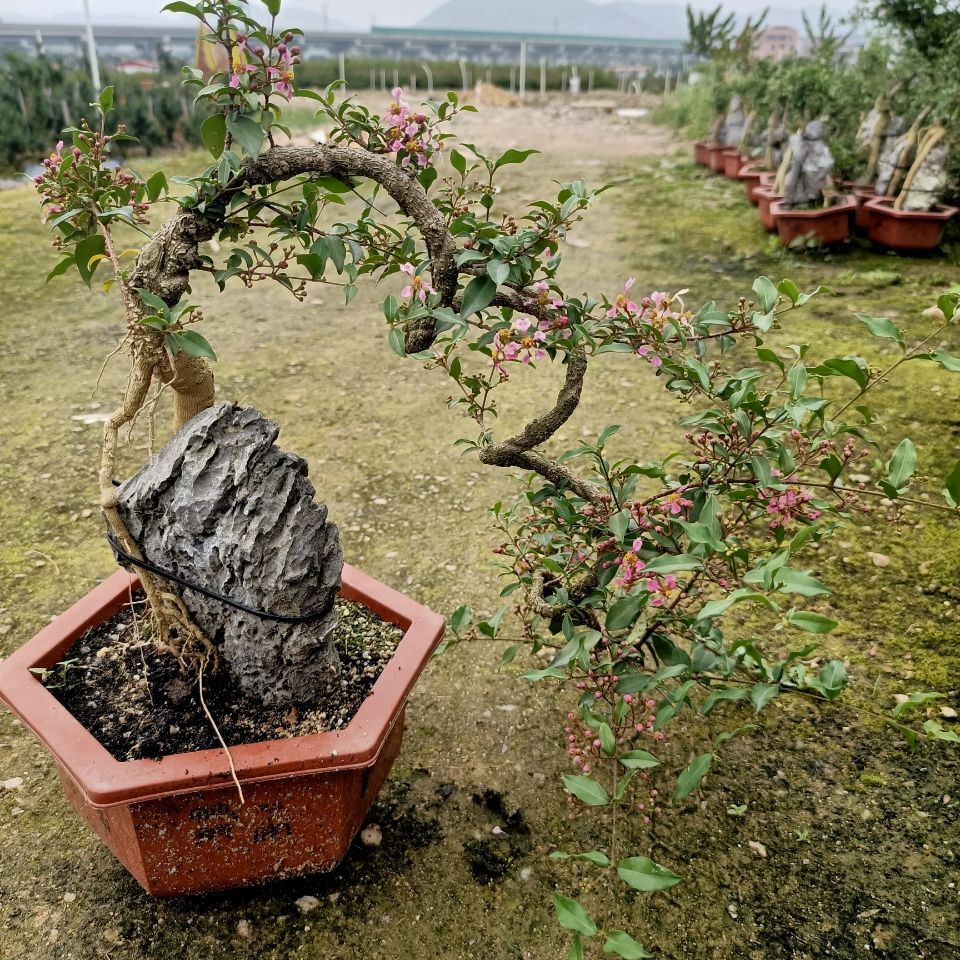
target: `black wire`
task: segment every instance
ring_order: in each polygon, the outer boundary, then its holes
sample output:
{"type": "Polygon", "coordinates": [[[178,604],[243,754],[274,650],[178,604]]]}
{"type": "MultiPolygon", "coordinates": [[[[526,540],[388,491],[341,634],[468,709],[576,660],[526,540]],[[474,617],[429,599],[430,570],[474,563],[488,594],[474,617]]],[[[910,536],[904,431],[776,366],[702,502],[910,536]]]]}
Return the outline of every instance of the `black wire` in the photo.
{"type": "Polygon", "coordinates": [[[119,545],[112,533],[108,530],[106,537],[119,562],[129,564],[176,583],[185,588],[202,594],[207,597],[262,619],[287,624],[304,624],[317,621],[328,615],[334,604],[333,598],[323,609],[309,614],[296,616],[271,613],[257,609],[190,581],[169,570],[160,567],[145,559],[139,559],[131,555],[119,545]]]}

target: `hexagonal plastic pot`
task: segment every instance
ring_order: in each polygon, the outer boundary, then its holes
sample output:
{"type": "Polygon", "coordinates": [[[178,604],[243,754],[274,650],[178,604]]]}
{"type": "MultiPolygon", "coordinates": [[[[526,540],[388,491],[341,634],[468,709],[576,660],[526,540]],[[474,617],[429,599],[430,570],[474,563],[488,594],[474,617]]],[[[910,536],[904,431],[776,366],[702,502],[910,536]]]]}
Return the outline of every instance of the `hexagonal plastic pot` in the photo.
{"type": "Polygon", "coordinates": [[[776,175],[753,164],[744,164],[739,171],[738,177],[744,184],[746,195],[749,202],[754,205],[758,205],[758,199],[755,194],[756,189],[763,185],[771,186],[776,175]]]}
{"type": "Polygon", "coordinates": [[[725,160],[723,152],[729,149],[726,145],[718,142],[708,142],[705,147],[707,158],[707,165],[713,172],[723,173],[725,160]]]}
{"type": "Polygon", "coordinates": [[[694,142],[694,162],[699,165],[708,166],[709,154],[707,147],[707,141],[703,140],[698,140],[694,142]]]}
{"type": "Polygon", "coordinates": [[[731,148],[723,152],[724,165],[723,172],[725,176],[731,179],[738,179],[740,170],[748,158],[736,148],[731,148]]]}
{"type": "Polygon", "coordinates": [[[893,208],[894,197],[877,197],[867,200],[863,208],[869,212],[868,234],[870,241],[886,248],[904,252],[921,252],[935,250],[941,242],[945,225],[959,211],[956,207],[940,205],[934,210],[926,211],[897,210],[893,208]]]}
{"type": "Polygon", "coordinates": [[[117,761],[40,682],[30,668],[54,666],[88,629],[108,620],[126,604],[138,580],[123,570],[112,575],[0,664],[0,698],[28,727],[53,756],[66,796],[76,810],[147,892],[161,897],[221,890],[332,869],[346,854],[401,747],[406,699],[445,630],[442,617],[346,564],[341,594],[405,630],[400,644],[351,722],[343,730],[230,747],[246,802],[241,803],[222,748],[167,756],[159,760],[117,761]]]}
{"type": "Polygon", "coordinates": [[[781,195],[775,192],[772,186],[762,186],[755,189],[754,193],[757,199],[758,213],[759,220],[762,226],[769,232],[775,232],[777,228],[776,219],[771,210],[772,203],[780,199],[781,195]]]}
{"type": "Polygon", "coordinates": [[[813,235],[825,246],[841,242],[848,238],[850,231],[850,219],[856,208],[857,200],[851,195],[837,197],[834,203],[828,207],[812,209],[791,209],[781,200],[776,200],[771,203],[770,211],[776,222],[776,228],[782,245],[786,245],[798,238],[813,235]]]}

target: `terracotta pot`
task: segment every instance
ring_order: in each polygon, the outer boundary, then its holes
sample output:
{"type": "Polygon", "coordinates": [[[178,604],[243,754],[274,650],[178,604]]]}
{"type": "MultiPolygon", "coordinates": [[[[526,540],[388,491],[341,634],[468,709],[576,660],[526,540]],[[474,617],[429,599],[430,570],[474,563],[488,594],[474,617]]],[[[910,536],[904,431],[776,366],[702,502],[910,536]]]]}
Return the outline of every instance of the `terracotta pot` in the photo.
{"type": "Polygon", "coordinates": [[[694,142],[694,162],[699,165],[706,166],[708,165],[709,155],[707,148],[707,141],[703,140],[698,140],[694,142]]]}
{"type": "Polygon", "coordinates": [[[773,175],[760,169],[753,165],[748,164],[741,167],[738,175],[740,180],[744,183],[745,190],[748,201],[753,205],[757,205],[758,199],[755,194],[756,189],[761,185],[762,178],[768,177],[772,184],[773,175]]]}
{"type": "Polygon", "coordinates": [[[956,207],[941,205],[930,211],[915,211],[897,210],[893,208],[894,197],[875,197],[867,200],[864,205],[869,214],[869,239],[874,243],[890,249],[906,252],[931,251],[940,245],[945,225],[959,211],[956,207]]]}
{"type": "Polygon", "coordinates": [[[780,199],[780,195],[773,190],[772,186],[761,186],[755,189],[754,193],[757,199],[758,213],[760,223],[768,232],[773,232],[777,230],[776,219],[771,210],[772,203],[780,199]]]}
{"type": "Polygon", "coordinates": [[[29,669],[54,666],[88,628],[106,621],[122,608],[139,581],[124,571],[117,571],[0,664],[0,699],[27,725],[53,756],[68,800],[148,893],[163,896],[220,890],[334,868],[345,855],[398,753],[402,737],[406,698],[444,631],[443,618],[351,567],[344,565],[342,594],[406,630],[399,646],[349,725],[338,731],[230,747],[246,802],[241,804],[222,748],[149,759],[118,762],[54,697],[29,669]]]}
{"type": "Polygon", "coordinates": [[[725,159],[723,155],[724,151],[728,149],[724,144],[716,142],[708,142],[705,146],[707,157],[707,165],[713,172],[723,173],[725,159]]]}
{"type": "Polygon", "coordinates": [[[723,152],[723,172],[725,176],[731,179],[738,179],[740,170],[747,158],[736,148],[731,148],[723,152]]]}
{"type": "Polygon", "coordinates": [[[787,245],[794,240],[812,234],[824,245],[836,244],[848,238],[850,231],[850,216],[856,209],[856,200],[852,195],[836,197],[836,202],[825,208],[796,210],[788,208],[783,200],[776,200],[771,203],[771,213],[776,221],[776,227],[781,243],[787,245]]]}

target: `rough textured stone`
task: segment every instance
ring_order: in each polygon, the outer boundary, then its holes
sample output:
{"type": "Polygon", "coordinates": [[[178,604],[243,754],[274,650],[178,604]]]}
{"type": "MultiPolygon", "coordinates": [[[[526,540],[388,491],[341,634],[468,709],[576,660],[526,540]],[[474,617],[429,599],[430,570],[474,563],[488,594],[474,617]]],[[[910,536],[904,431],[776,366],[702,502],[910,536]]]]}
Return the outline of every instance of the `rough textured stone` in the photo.
{"type": "Polygon", "coordinates": [[[941,142],[933,147],[921,163],[904,198],[903,209],[910,211],[924,211],[932,209],[940,203],[946,189],[948,179],[947,168],[949,149],[947,143],[941,142]]]}
{"type": "Polygon", "coordinates": [[[744,135],[747,120],[740,96],[733,96],[731,100],[726,114],[718,131],[718,138],[720,142],[729,147],[735,147],[739,145],[744,135]]]}
{"type": "Polygon", "coordinates": [[[795,134],[790,139],[792,154],[791,164],[785,181],[784,198],[787,205],[791,207],[799,207],[820,202],[833,168],[833,156],[822,138],[822,123],[816,120],[810,122],[801,134],[795,134]]]}
{"type": "Polygon", "coordinates": [[[274,446],[280,428],[253,409],[220,403],[191,419],[139,473],[119,487],[120,509],[129,530],[149,561],[256,609],[287,616],[298,616],[329,608],[324,618],[304,624],[286,624],[263,619],[172,583],[171,588],[182,597],[198,624],[219,648],[230,672],[243,688],[268,703],[308,702],[320,676],[340,667],[331,635],[337,619],[332,603],[340,585],[342,558],[337,527],[327,520],[327,507],[316,503],[304,460],[274,446]]]}
{"type": "Polygon", "coordinates": [[[884,195],[898,166],[903,166],[905,172],[909,164],[903,162],[904,153],[908,146],[907,139],[904,135],[906,129],[906,125],[902,118],[895,117],[890,122],[883,140],[877,164],[874,187],[877,194],[884,195]]]}

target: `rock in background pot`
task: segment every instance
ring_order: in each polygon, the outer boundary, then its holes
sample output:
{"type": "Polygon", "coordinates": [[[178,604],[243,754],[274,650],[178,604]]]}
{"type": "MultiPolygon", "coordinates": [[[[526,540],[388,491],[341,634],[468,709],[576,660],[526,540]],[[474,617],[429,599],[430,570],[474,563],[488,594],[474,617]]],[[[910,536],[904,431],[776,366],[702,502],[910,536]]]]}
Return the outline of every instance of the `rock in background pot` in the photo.
{"type": "Polygon", "coordinates": [[[850,215],[856,211],[856,199],[851,195],[838,197],[830,207],[811,209],[791,209],[781,200],[776,200],[771,203],[771,214],[775,219],[777,231],[782,244],[787,245],[797,238],[813,235],[824,245],[839,243],[847,239],[850,232],[850,215]]]}
{"type": "Polygon", "coordinates": [[[161,896],[216,891],[334,868],[345,855],[400,750],[406,699],[444,631],[443,618],[348,565],[344,565],[342,595],[366,606],[383,619],[404,628],[404,637],[356,715],[343,730],[230,747],[246,802],[241,804],[222,748],[168,756],[160,760],[117,761],[43,685],[30,668],[54,666],[88,629],[108,620],[125,605],[138,580],[122,570],[111,576],[0,664],[0,697],[52,754],[68,800],[147,892],[161,896]]]}
{"type": "Polygon", "coordinates": [[[886,248],[906,252],[918,252],[934,250],[940,245],[946,223],[957,214],[959,208],[942,205],[931,211],[917,211],[897,210],[893,208],[894,197],[875,197],[865,202],[864,207],[869,216],[869,237],[870,241],[886,248]]]}

